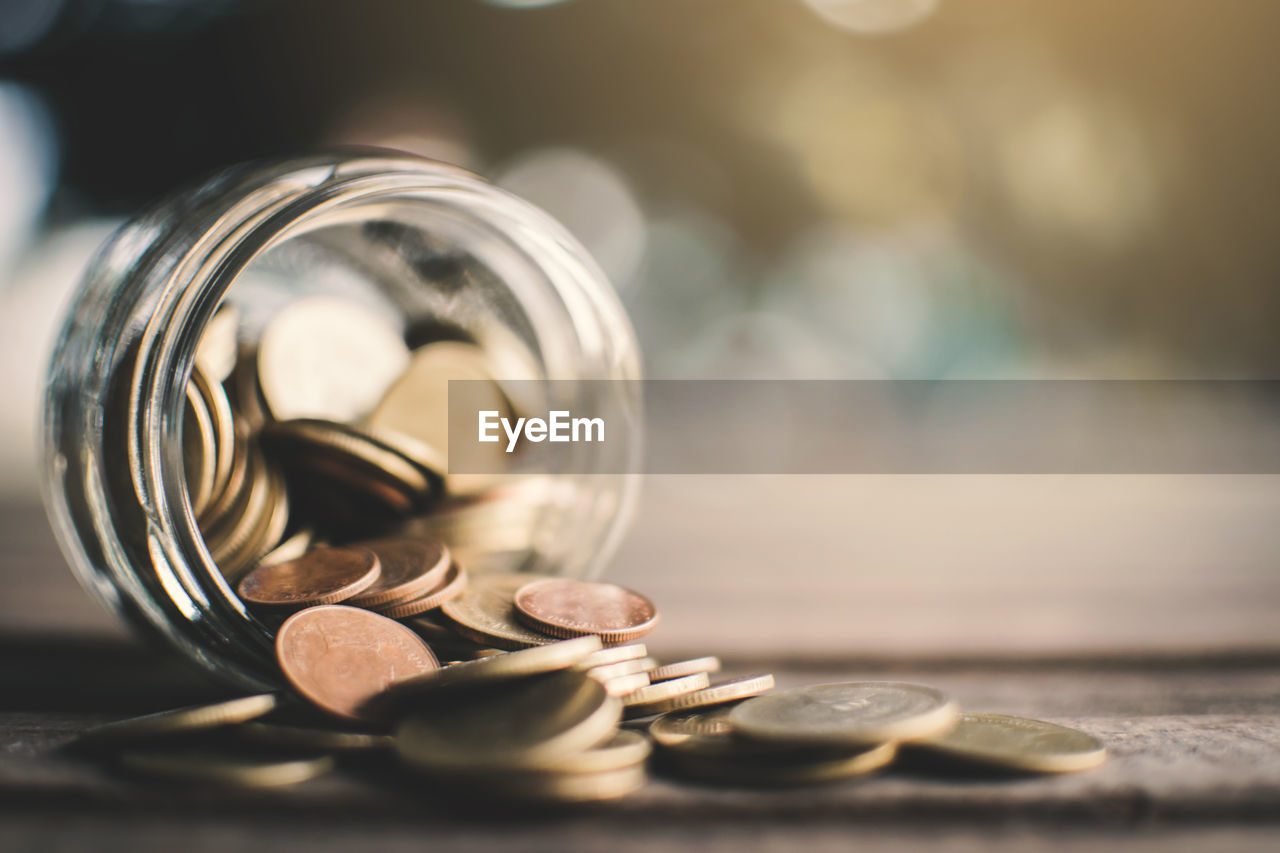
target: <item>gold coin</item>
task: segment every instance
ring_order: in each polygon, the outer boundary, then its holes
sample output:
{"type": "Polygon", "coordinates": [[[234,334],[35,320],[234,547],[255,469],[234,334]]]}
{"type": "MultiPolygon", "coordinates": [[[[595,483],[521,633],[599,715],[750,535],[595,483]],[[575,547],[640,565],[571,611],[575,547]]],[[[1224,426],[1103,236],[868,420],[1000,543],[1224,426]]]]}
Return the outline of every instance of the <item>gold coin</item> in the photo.
{"type": "Polygon", "coordinates": [[[194,387],[210,415],[210,425],[214,436],[215,466],[212,494],[220,494],[226,486],[230,476],[234,458],[234,443],[236,439],[235,420],[229,401],[221,385],[207,377],[198,365],[193,369],[190,379],[190,386],[194,387]]]}
{"type": "Polygon", "coordinates": [[[236,423],[236,437],[230,449],[232,461],[230,473],[220,493],[214,495],[205,510],[198,515],[198,522],[207,539],[210,531],[214,530],[227,523],[227,517],[242,499],[249,484],[250,454],[251,448],[256,451],[256,445],[250,440],[248,423],[240,419],[236,423]]]}
{"type": "Polygon", "coordinates": [[[212,704],[169,710],[97,726],[81,734],[77,742],[87,744],[124,743],[204,730],[246,722],[266,714],[277,706],[277,697],[273,694],[260,694],[212,704]]]}
{"type": "Polygon", "coordinates": [[[639,764],[619,769],[588,773],[561,773],[527,772],[506,773],[486,778],[479,790],[485,795],[504,799],[535,803],[575,804],[608,801],[620,799],[642,788],[647,780],[644,765],[639,764]]]}
{"type": "Polygon", "coordinates": [[[559,759],[549,762],[543,769],[549,772],[568,773],[595,773],[621,769],[643,763],[649,756],[651,749],[648,739],[634,731],[618,730],[606,741],[592,748],[579,752],[568,754],[559,759]]]}
{"type": "Polygon", "coordinates": [[[656,659],[649,657],[620,661],[615,663],[602,665],[586,670],[587,674],[596,679],[605,682],[617,677],[650,672],[657,664],[656,659]]]}
{"type": "Polygon", "coordinates": [[[258,380],[257,368],[258,352],[253,345],[244,345],[238,348],[237,361],[228,384],[231,397],[234,401],[236,411],[242,420],[253,430],[261,428],[271,417],[262,396],[258,380]]]}
{"type": "Polygon", "coordinates": [[[365,751],[390,748],[394,742],[389,735],[333,729],[254,721],[238,726],[233,731],[244,739],[289,749],[343,752],[365,751]]]}
{"type": "Polygon", "coordinates": [[[887,742],[924,738],[944,732],[954,725],[957,715],[955,705],[940,691],[929,686],[891,682],[849,682],[805,686],[750,699],[732,709],[730,718],[736,732],[753,739],[790,744],[866,746],[887,742]]]}
{"type": "Polygon", "coordinates": [[[897,752],[897,744],[887,743],[850,753],[811,753],[804,760],[787,761],[774,757],[766,762],[756,757],[739,758],[728,755],[706,756],[676,751],[666,752],[663,763],[684,777],[701,781],[737,786],[766,787],[807,785],[840,781],[862,775],[884,767],[892,762],[897,752]]]}
{"type": "Polygon", "coordinates": [[[635,716],[719,705],[756,696],[773,688],[774,680],[772,674],[762,674],[721,682],[702,689],[680,694],[663,700],[659,700],[644,707],[635,709],[635,716]]]}
{"type": "Polygon", "coordinates": [[[444,492],[445,470],[447,466],[447,458],[434,448],[412,437],[387,428],[381,428],[365,424],[361,430],[369,437],[402,456],[416,466],[432,485],[437,492],[444,492]]]}
{"type": "MultiPolygon", "coordinates": [[[[622,712],[619,701],[607,695],[602,685],[582,673],[566,670],[451,693],[447,702],[424,703],[395,729],[396,751],[409,764],[433,772],[477,772],[507,769],[543,769],[598,744],[615,732],[622,712]]],[[[528,652],[519,652],[488,660],[497,660],[528,652]]],[[[446,669],[457,669],[474,664],[459,664],[446,669]]]]}
{"type": "Polygon", "coordinates": [[[206,509],[214,494],[218,450],[212,424],[212,417],[203,398],[192,382],[186,388],[183,427],[183,467],[193,512],[198,516],[206,509]]]}
{"type": "Polygon", "coordinates": [[[315,532],[309,528],[303,528],[278,544],[258,560],[257,566],[273,565],[301,558],[311,547],[315,539],[315,532]]]}
{"type": "Polygon", "coordinates": [[[634,643],[630,644],[607,647],[595,652],[575,667],[582,670],[587,670],[616,663],[643,658],[647,657],[647,649],[644,643],[634,643]]]}
{"type": "Polygon", "coordinates": [[[513,599],[517,590],[529,582],[543,576],[528,574],[492,575],[474,578],[465,593],[442,607],[442,613],[456,626],[458,633],[478,643],[506,649],[520,649],[557,642],[554,638],[524,627],[515,617],[513,599]]]}
{"type": "Polygon", "coordinates": [[[294,420],[266,425],[262,433],[264,443],[289,471],[294,479],[316,482],[333,489],[347,491],[377,502],[386,509],[402,515],[409,514],[421,508],[434,492],[432,484],[420,470],[402,455],[353,428],[342,424],[318,420],[294,420]]]}
{"type": "Polygon", "coordinates": [[[712,673],[717,672],[721,669],[721,662],[717,656],[706,656],[658,666],[650,672],[650,677],[653,682],[657,682],[694,674],[700,672],[712,673]]]}
{"type": "Polygon", "coordinates": [[[619,676],[602,682],[610,696],[621,698],[628,696],[640,689],[646,687],[651,683],[648,673],[642,672],[628,675],[619,676]]]}
{"type": "Polygon", "coordinates": [[[234,370],[238,353],[238,339],[239,311],[233,303],[223,302],[218,307],[203,331],[195,352],[195,363],[203,373],[216,383],[221,383],[227,380],[234,370]]]}
{"type": "Polygon", "coordinates": [[[259,521],[240,545],[228,553],[220,565],[222,572],[228,579],[235,580],[260,562],[260,558],[276,544],[284,534],[289,522],[289,506],[283,474],[276,467],[268,465],[268,475],[266,507],[259,517],[259,521]]]}
{"type": "Polygon", "coordinates": [[[313,418],[339,422],[357,421],[370,413],[390,386],[409,368],[410,354],[397,330],[380,316],[358,303],[329,296],[312,296],[294,302],[275,315],[266,326],[258,343],[257,373],[261,392],[272,416],[278,420],[313,418]]]}
{"type": "Polygon", "coordinates": [[[666,702],[679,695],[709,687],[709,679],[706,673],[697,673],[690,676],[670,680],[639,689],[624,698],[625,713],[628,719],[660,712],[656,709],[663,707],[666,702]]]}
{"type": "Polygon", "coordinates": [[[125,769],[155,777],[187,782],[251,788],[281,787],[300,783],[321,775],[332,769],[334,763],[331,755],[283,760],[250,756],[235,756],[212,752],[126,752],[118,757],[119,763],[125,769]]]}
{"type": "Polygon", "coordinates": [[[267,461],[256,448],[251,448],[248,456],[245,483],[235,503],[217,523],[211,525],[205,534],[206,543],[216,565],[225,570],[232,569],[229,558],[240,552],[251,539],[254,531],[262,522],[263,515],[270,511],[272,494],[271,470],[267,461]]]}
{"type": "Polygon", "coordinates": [[[1026,772],[1052,773],[1084,770],[1098,766],[1106,760],[1106,748],[1097,738],[1077,730],[1038,720],[995,714],[961,714],[958,723],[950,732],[918,742],[919,748],[955,759],[986,766],[1026,772]]]}
{"type": "MultiPolygon", "coordinates": [[[[449,450],[449,380],[471,380],[485,383],[471,388],[484,390],[474,401],[480,410],[498,410],[501,417],[511,417],[511,407],[492,378],[485,350],[471,344],[452,341],[440,341],[420,347],[413,352],[409,364],[378,404],[369,419],[370,426],[380,429],[388,429],[408,436],[435,450],[440,458],[447,462],[449,450]]],[[[498,443],[489,462],[505,468],[506,455],[498,443]]],[[[451,491],[457,482],[450,482],[451,491]]]]}
{"type": "Polygon", "coordinates": [[[883,744],[872,747],[802,747],[747,741],[735,736],[730,721],[732,706],[724,705],[710,708],[680,711],[660,717],[649,726],[650,735],[663,750],[664,764],[685,776],[705,781],[758,786],[807,784],[839,780],[863,774],[887,765],[896,755],[895,744],[883,744]]]}
{"type": "Polygon", "coordinates": [[[396,602],[371,608],[379,613],[393,619],[401,619],[421,614],[435,609],[456,598],[464,592],[468,583],[468,576],[464,568],[455,562],[450,567],[448,573],[440,586],[418,598],[402,602],[396,602]]]}
{"type": "Polygon", "coordinates": [[[601,646],[598,637],[589,636],[566,640],[497,655],[488,656],[431,671],[396,685],[394,695],[415,695],[426,691],[455,686],[487,684],[554,672],[572,667],[601,646]]]}

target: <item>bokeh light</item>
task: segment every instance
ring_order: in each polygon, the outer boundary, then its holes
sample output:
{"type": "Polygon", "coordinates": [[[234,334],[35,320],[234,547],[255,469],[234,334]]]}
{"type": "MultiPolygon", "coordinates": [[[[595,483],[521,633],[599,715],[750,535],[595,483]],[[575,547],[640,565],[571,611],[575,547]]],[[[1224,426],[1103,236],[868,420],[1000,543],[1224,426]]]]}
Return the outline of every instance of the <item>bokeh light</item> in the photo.
{"type": "Polygon", "coordinates": [[[52,189],[56,174],[58,143],[51,118],[41,99],[28,88],[11,83],[0,83],[0,274],[11,265],[20,249],[31,239],[39,216],[52,189]]]}
{"type": "Polygon", "coordinates": [[[50,233],[29,249],[0,295],[0,387],[5,391],[5,404],[0,408],[0,479],[0,498],[32,498],[37,494],[36,429],[52,344],[61,324],[63,307],[93,254],[120,223],[115,221],[87,222],[50,233]]]}
{"type": "Polygon", "coordinates": [[[625,290],[632,282],[644,256],[647,239],[645,219],[625,177],[611,164],[584,151],[564,147],[530,150],[496,172],[495,179],[500,186],[540,206],[561,222],[590,252],[618,289],[625,290]]]}
{"type": "Polygon", "coordinates": [[[916,25],[934,13],[938,5],[938,0],[804,0],[805,4],[827,22],[842,29],[859,34],[874,35],[896,32],[916,25]]]}

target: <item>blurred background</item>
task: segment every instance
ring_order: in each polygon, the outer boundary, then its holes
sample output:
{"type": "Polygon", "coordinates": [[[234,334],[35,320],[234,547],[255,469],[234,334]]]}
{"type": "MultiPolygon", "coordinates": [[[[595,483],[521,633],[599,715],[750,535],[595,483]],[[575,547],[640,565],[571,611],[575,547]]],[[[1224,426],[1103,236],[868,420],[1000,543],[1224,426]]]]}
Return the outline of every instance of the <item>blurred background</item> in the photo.
{"type": "MultiPolygon", "coordinates": [[[[1280,245],[1274,234],[1280,183],[1279,4],[1241,0],[1040,0],[453,0],[447,3],[194,0],[0,0],[0,495],[21,536],[5,544],[8,599],[0,608],[0,628],[113,630],[51,558],[39,505],[33,432],[47,351],[64,300],[88,257],[115,225],[149,201],[235,161],[345,143],[389,146],[461,164],[549,209],[586,244],[616,284],[637,327],[649,376],[661,378],[1275,378],[1280,360],[1280,245]]],[[[651,592],[668,614],[664,645],[706,651],[728,645],[757,654],[1155,652],[1280,648],[1277,477],[913,477],[650,477],[637,525],[609,577],[651,592]]]]}

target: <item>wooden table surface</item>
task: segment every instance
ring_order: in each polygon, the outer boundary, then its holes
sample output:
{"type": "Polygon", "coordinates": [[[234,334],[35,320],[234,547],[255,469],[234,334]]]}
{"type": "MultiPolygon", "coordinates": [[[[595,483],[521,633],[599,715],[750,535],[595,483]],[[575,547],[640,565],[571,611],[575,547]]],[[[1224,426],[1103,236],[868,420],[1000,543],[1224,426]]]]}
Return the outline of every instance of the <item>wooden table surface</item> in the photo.
{"type": "MultiPolygon", "coordinates": [[[[1071,509],[1070,530],[1087,524],[1114,542],[1122,525],[1130,532],[1116,553],[1136,554],[1133,533],[1166,549],[1170,570],[1156,577],[1142,566],[1162,561],[1145,554],[1108,588],[1104,569],[1085,565],[1076,584],[1064,583],[1059,570],[1018,574],[1015,566],[976,568],[985,554],[1011,545],[958,547],[962,522],[972,532],[984,502],[995,505],[1000,485],[963,496],[934,488],[927,499],[880,488],[862,505],[839,485],[806,483],[802,491],[743,497],[743,487],[648,504],[611,577],[653,593],[668,619],[649,645],[662,657],[718,652],[732,671],[772,670],[783,685],[869,677],[923,681],[947,689],[965,708],[1036,716],[1079,727],[1106,740],[1112,758],[1097,771],[1047,778],[940,777],[908,766],[832,787],[769,791],[694,786],[657,777],[641,792],[616,805],[568,813],[509,813],[446,804],[419,783],[343,771],[284,791],[251,793],[149,785],[112,775],[59,750],[79,729],[98,722],[218,696],[221,690],[161,653],[135,645],[75,587],[36,508],[12,505],[0,511],[5,595],[0,613],[0,851],[28,850],[624,850],[984,850],[1100,849],[1179,850],[1280,850],[1280,630],[1277,609],[1275,486],[1244,483],[1244,491],[1190,488],[1116,521],[1113,504],[1071,509]],[[931,551],[907,536],[899,504],[933,514],[931,551]],[[884,541],[879,566],[851,572],[828,572],[814,562],[872,558],[877,536],[884,541]],[[923,554],[949,550],[961,572],[900,568],[923,554]],[[864,507],[862,518],[840,524],[832,505],[864,507]],[[1129,595],[1146,584],[1150,600],[1118,606],[1109,595],[1129,595]],[[1223,557],[1198,576],[1190,567],[1214,552],[1223,557]],[[886,559],[906,553],[898,571],[886,571],[886,559]],[[777,565],[787,555],[800,555],[796,565],[777,565]],[[834,525],[842,536],[821,538],[834,525]]],[[[1018,555],[1038,554],[1056,568],[1071,558],[1044,548],[1063,526],[1026,523],[1012,534],[1018,555]]],[[[1040,518],[1045,505],[1023,500],[1003,518],[1040,518]]],[[[1101,487],[1061,483],[1041,501],[1062,501],[1061,490],[1101,487]]],[[[1109,559],[1096,542],[1075,549],[1109,559]]]]}

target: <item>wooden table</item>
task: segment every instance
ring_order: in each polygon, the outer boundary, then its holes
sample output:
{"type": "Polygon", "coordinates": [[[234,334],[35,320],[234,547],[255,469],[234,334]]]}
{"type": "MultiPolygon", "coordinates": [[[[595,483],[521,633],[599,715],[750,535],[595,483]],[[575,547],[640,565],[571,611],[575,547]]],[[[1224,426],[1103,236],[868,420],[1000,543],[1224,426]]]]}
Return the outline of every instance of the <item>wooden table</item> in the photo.
{"type": "MultiPolygon", "coordinates": [[[[1093,772],[1050,778],[943,777],[905,767],[832,787],[774,791],[700,787],[660,778],[621,804],[577,812],[513,814],[445,805],[417,782],[342,772],[284,791],[251,793],[149,785],[112,775],[57,749],[88,724],[222,695],[220,689],[158,652],[137,646],[81,595],[61,563],[37,508],[9,507],[3,513],[3,570],[11,592],[0,607],[0,850],[489,850],[916,850],[927,845],[949,850],[1093,849],[1218,851],[1280,849],[1280,644],[1265,614],[1276,599],[1274,533],[1259,531],[1196,586],[1174,571],[1182,590],[1143,618],[1155,640],[1144,645],[1135,626],[1096,619],[1072,645],[1099,594],[1096,572],[1052,601],[1056,574],[1037,589],[1046,606],[997,623],[1009,604],[1008,584],[973,584],[868,571],[866,587],[893,601],[901,620],[946,612],[944,603],[995,599],[969,616],[897,641],[894,618],[857,595],[857,581],[815,570],[821,544],[808,541],[777,553],[801,553],[805,565],[779,568],[767,546],[748,559],[747,531],[760,527],[739,487],[717,499],[697,496],[698,506],[649,505],[613,576],[674,603],[651,645],[663,658],[718,652],[733,671],[772,670],[783,685],[865,677],[916,680],[944,687],[966,708],[1037,716],[1079,727],[1107,741],[1111,760],[1093,772]],[[815,599],[843,595],[851,624],[805,625],[839,612],[839,603],[815,599]],[[1207,618],[1181,632],[1161,620],[1198,613],[1196,597],[1207,618]],[[1240,604],[1238,625],[1226,618],[1239,590],[1252,590],[1254,601],[1240,604]],[[798,577],[819,589],[816,597],[785,583],[798,577]],[[1046,622],[1021,637],[1037,611],[1046,622]]],[[[785,537],[828,528],[832,493],[788,518],[778,506],[799,497],[780,494],[766,512],[785,537]]],[[[1163,505],[1173,551],[1198,548],[1177,513],[1203,518],[1203,501],[1183,497],[1163,505]]],[[[1273,488],[1222,515],[1227,526],[1273,505],[1273,488]]],[[[934,536],[952,536],[945,524],[933,523],[934,536]]],[[[1142,532],[1154,521],[1129,518],[1142,532]]],[[[933,493],[939,515],[949,508],[933,493]]]]}

